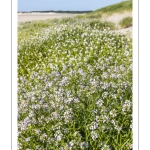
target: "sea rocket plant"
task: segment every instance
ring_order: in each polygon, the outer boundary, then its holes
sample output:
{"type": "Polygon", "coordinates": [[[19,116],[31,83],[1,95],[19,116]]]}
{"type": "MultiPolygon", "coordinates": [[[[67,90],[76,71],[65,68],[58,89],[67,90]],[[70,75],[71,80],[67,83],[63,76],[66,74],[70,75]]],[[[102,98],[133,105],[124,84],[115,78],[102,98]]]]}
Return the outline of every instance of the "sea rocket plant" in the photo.
{"type": "Polygon", "coordinates": [[[132,39],[130,34],[117,33],[107,28],[101,28],[97,21],[94,27],[91,22],[96,20],[84,20],[80,21],[75,19],[67,22],[60,20],[50,21],[50,25],[45,28],[36,27],[34,32],[29,28],[20,28],[18,32],[18,149],[22,150],[27,149],[55,150],[98,149],[108,150],[111,149],[130,149],[132,142],[132,61],[132,39]]]}

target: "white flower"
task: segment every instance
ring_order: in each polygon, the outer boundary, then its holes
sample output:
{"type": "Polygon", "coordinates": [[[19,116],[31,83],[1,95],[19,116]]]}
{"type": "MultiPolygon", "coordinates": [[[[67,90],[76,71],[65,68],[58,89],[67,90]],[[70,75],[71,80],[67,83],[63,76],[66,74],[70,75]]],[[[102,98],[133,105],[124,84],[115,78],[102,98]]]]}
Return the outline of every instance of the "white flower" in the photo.
{"type": "Polygon", "coordinates": [[[52,119],[57,120],[60,116],[57,112],[53,112],[51,113],[52,119]]]}
{"type": "Polygon", "coordinates": [[[103,150],[110,150],[110,147],[109,146],[105,144],[102,149],[103,150]]]}
{"type": "Polygon", "coordinates": [[[84,75],[84,72],[80,67],[78,71],[81,75],[84,75]]]}
{"type": "Polygon", "coordinates": [[[102,76],[101,74],[102,79],[104,79],[108,78],[108,73],[107,72],[103,72],[102,76]]]}
{"type": "Polygon", "coordinates": [[[91,134],[91,138],[94,140],[98,138],[98,135],[96,131],[92,131],[91,134]]]}
{"type": "Polygon", "coordinates": [[[106,98],[108,94],[108,92],[104,92],[102,95],[103,98],[106,98]]]}
{"type": "Polygon", "coordinates": [[[88,148],[89,146],[90,145],[86,142],[81,142],[80,144],[80,148],[83,149],[84,148],[88,148]]]}
{"type": "Polygon", "coordinates": [[[96,122],[92,122],[90,125],[89,129],[92,130],[94,130],[98,128],[98,123],[96,122]]]}
{"type": "Polygon", "coordinates": [[[109,83],[103,83],[102,89],[106,89],[110,86],[109,83]]]}
{"type": "Polygon", "coordinates": [[[102,106],[104,102],[103,101],[102,99],[99,99],[96,103],[97,106],[100,107],[102,106]]]}
{"type": "Polygon", "coordinates": [[[28,142],[30,141],[30,137],[28,138],[26,138],[25,141],[28,142]]]}
{"type": "Polygon", "coordinates": [[[116,125],[115,124],[115,128],[118,132],[119,133],[122,129],[122,127],[120,127],[116,125]]]}
{"type": "Polygon", "coordinates": [[[109,114],[113,117],[114,117],[118,114],[116,114],[116,110],[114,109],[112,110],[111,110],[109,114]]]}
{"type": "Polygon", "coordinates": [[[109,118],[108,116],[104,115],[102,115],[102,121],[103,123],[108,122],[109,118]]]}
{"type": "Polygon", "coordinates": [[[67,85],[69,78],[67,77],[63,77],[60,83],[59,84],[60,86],[67,85]]]}
{"type": "Polygon", "coordinates": [[[123,105],[122,109],[123,113],[125,113],[131,110],[130,109],[132,103],[128,100],[126,100],[123,105]]]}
{"type": "Polygon", "coordinates": [[[75,141],[73,140],[71,141],[70,141],[68,145],[69,147],[73,147],[75,141]]]}
{"type": "Polygon", "coordinates": [[[55,137],[57,141],[61,141],[63,135],[60,130],[57,130],[55,134],[54,133],[54,137],[55,137]]]}

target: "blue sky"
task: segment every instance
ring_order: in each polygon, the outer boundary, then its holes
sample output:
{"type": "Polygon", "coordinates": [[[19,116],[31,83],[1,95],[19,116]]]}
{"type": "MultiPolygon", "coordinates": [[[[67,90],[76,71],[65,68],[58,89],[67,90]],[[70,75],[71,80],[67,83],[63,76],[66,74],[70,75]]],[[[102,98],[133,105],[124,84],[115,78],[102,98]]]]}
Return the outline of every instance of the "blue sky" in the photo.
{"type": "Polygon", "coordinates": [[[78,11],[91,10],[95,10],[102,7],[117,3],[123,1],[121,0],[18,0],[18,11],[40,11],[57,10],[61,10],[78,11]]]}

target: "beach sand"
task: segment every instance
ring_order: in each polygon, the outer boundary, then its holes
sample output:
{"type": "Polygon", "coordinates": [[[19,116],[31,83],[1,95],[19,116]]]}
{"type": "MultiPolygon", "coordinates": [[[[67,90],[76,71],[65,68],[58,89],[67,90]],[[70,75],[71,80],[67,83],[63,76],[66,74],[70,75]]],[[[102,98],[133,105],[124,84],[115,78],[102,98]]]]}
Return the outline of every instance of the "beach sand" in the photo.
{"type": "Polygon", "coordinates": [[[61,13],[18,13],[18,23],[23,22],[33,21],[37,20],[41,20],[52,19],[56,18],[71,17],[78,15],[76,14],[69,14],[65,13],[67,14],[63,13],[65,14],[61,13]]]}

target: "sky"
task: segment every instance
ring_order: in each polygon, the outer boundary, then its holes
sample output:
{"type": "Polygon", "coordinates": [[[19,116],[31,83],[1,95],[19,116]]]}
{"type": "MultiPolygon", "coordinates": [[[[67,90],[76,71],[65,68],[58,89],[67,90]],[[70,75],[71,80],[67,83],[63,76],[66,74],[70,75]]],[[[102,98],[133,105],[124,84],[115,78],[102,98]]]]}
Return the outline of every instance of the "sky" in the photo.
{"type": "Polygon", "coordinates": [[[124,0],[18,0],[18,10],[19,12],[24,11],[48,11],[52,10],[57,11],[57,10],[72,11],[86,11],[90,10],[92,11],[109,5],[117,3],[122,1],[124,0]]]}

